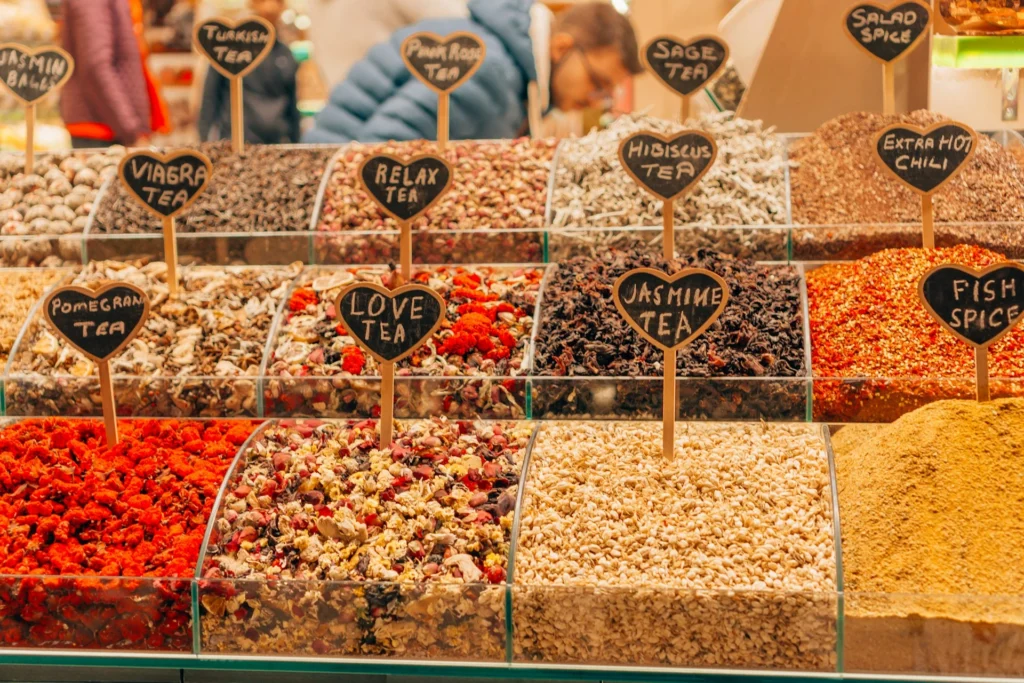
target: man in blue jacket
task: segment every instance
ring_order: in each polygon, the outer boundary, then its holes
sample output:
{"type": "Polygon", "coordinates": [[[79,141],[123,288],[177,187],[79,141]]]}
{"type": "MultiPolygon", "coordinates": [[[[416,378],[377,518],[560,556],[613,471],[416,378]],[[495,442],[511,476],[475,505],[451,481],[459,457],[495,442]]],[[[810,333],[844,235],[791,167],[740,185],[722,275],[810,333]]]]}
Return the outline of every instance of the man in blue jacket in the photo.
{"type": "Polygon", "coordinates": [[[530,0],[471,0],[468,19],[431,19],[398,31],[386,42],[373,46],[364,59],[352,67],[346,79],[334,88],[327,104],[304,139],[313,143],[363,142],[436,138],[438,96],[409,73],[401,57],[400,44],[410,33],[428,31],[443,36],[459,30],[477,34],[486,44],[486,59],[477,72],[450,95],[450,139],[513,138],[527,133],[527,95],[530,82],[536,83],[540,111],[552,106],[568,112],[608,99],[617,84],[642,71],[635,34],[628,20],[607,3],[580,3],[556,18],[540,3],[533,4],[530,0]]]}

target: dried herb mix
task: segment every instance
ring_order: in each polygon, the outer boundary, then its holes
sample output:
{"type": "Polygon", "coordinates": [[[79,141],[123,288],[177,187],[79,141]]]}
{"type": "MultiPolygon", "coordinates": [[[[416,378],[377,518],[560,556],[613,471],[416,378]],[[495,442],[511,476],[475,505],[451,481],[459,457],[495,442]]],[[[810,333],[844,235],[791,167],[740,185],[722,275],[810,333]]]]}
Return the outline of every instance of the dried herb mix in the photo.
{"type": "Polygon", "coordinates": [[[807,374],[801,304],[800,272],[789,266],[765,266],[705,249],[668,263],[659,256],[632,250],[609,249],[596,258],[576,257],[558,265],[551,273],[542,293],[541,320],[536,342],[534,394],[535,416],[546,416],[612,413],[646,415],[660,412],[660,385],[625,378],[657,378],[663,374],[663,354],[633,331],[617,311],[611,298],[614,281],[623,273],[635,267],[649,267],[672,273],[686,267],[704,267],[724,277],[730,286],[730,301],[723,315],[699,338],[677,353],[679,378],[703,378],[679,391],[681,415],[721,417],[774,417],[803,418],[806,388],[799,379],[807,374]],[[602,381],[559,381],[551,378],[588,378],[593,377],[621,378],[603,386],[602,381]],[[757,382],[715,381],[721,378],[757,378],[757,382]]]}

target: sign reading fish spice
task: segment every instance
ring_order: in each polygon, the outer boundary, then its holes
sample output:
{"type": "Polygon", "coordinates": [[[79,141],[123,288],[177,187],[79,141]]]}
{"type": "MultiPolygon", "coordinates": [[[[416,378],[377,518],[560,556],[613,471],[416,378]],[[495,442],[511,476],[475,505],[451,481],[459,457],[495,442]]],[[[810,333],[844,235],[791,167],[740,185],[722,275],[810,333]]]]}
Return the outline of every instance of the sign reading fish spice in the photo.
{"type": "Polygon", "coordinates": [[[44,301],[44,316],[57,335],[97,364],[100,383],[100,389],[108,446],[115,446],[118,441],[115,404],[108,361],[127,346],[140,332],[149,314],[150,304],[148,297],[139,287],[125,283],[110,283],[96,290],[75,286],[65,286],[52,291],[44,301]]]}
{"type": "Polygon", "coordinates": [[[233,150],[240,155],[244,150],[244,118],[242,94],[242,79],[262,62],[272,50],[276,40],[276,28],[262,17],[252,16],[236,22],[221,17],[213,18],[196,25],[193,34],[193,43],[196,49],[207,58],[213,68],[230,80],[232,135],[233,150]]]}
{"type": "Polygon", "coordinates": [[[937,123],[927,128],[906,124],[894,124],[883,129],[875,136],[874,145],[878,162],[889,174],[910,190],[920,195],[922,200],[922,216],[923,244],[925,248],[934,248],[934,218],[932,195],[962,171],[976,151],[978,144],[978,135],[973,129],[962,123],[946,121],[937,123]]]}
{"type": "Polygon", "coordinates": [[[33,49],[16,43],[0,43],[0,80],[9,92],[25,107],[26,131],[25,174],[32,174],[34,166],[34,134],[37,102],[47,95],[60,89],[71,76],[74,70],[74,59],[64,50],[55,46],[45,46],[33,49]]]}
{"type": "Polygon", "coordinates": [[[453,172],[449,163],[440,157],[429,155],[420,155],[404,160],[385,154],[368,157],[360,166],[357,174],[361,185],[386,214],[398,221],[401,231],[400,246],[401,277],[407,282],[411,272],[411,221],[424,213],[440,199],[450,188],[453,181],[453,172]]]}
{"type": "Polygon", "coordinates": [[[883,67],[883,114],[895,114],[895,88],[894,63],[907,56],[926,37],[931,21],[931,7],[921,0],[898,0],[887,7],[871,2],[858,2],[845,13],[843,25],[846,33],[855,44],[873,58],[880,61],[883,67]]]}
{"type": "Polygon", "coordinates": [[[672,259],[674,254],[674,201],[691,190],[710,169],[717,157],[717,145],[712,137],[700,130],[685,130],[671,137],[652,131],[641,131],[623,139],[618,148],[619,161],[625,171],[644,189],[662,201],[663,233],[663,258],[672,259]]]}
{"type": "Polygon", "coordinates": [[[952,264],[936,266],[923,276],[919,284],[919,293],[922,304],[944,329],[975,348],[977,395],[979,401],[989,401],[988,347],[1010,332],[1024,317],[1024,265],[1008,262],[993,265],[980,270],[952,264]]]}
{"type": "Polygon", "coordinates": [[[443,37],[430,32],[418,32],[410,35],[402,42],[401,53],[404,63],[414,76],[438,94],[437,138],[439,151],[443,153],[448,140],[449,126],[449,94],[471,77],[482,65],[486,56],[486,46],[481,38],[469,32],[455,32],[443,37]]]}
{"type": "Polygon", "coordinates": [[[613,287],[613,298],[618,311],[638,334],[664,352],[663,403],[663,456],[672,458],[674,447],[674,426],[676,411],[676,361],[677,351],[693,341],[712,325],[723,313],[729,300],[729,288],[725,280],[715,273],[704,269],[684,269],[671,276],[651,268],[639,268],[628,271],[618,278],[613,287]]]}
{"type": "Polygon", "coordinates": [[[207,156],[197,151],[184,150],[164,155],[146,151],[133,152],[125,156],[119,165],[119,178],[125,187],[147,210],[163,220],[164,254],[168,269],[169,296],[177,296],[177,273],[176,218],[191,206],[206,187],[212,174],[212,164],[207,156]]]}
{"type": "Polygon", "coordinates": [[[659,79],[662,83],[681,96],[681,121],[685,122],[689,113],[689,98],[712,81],[726,65],[729,57],[729,47],[722,38],[706,35],[696,37],[687,42],[671,36],[658,36],[646,44],[642,50],[642,56],[645,67],[659,79]]]}
{"type": "Polygon", "coordinates": [[[445,319],[445,305],[443,299],[430,288],[420,285],[405,285],[392,290],[370,283],[357,283],[345,288],[336,299],[335,308],[346,329],[360,347],[381,363],[381,448],[390,447],[393,431],[394,371],[395,363],[411,354],[435,332],[445,319]]]}

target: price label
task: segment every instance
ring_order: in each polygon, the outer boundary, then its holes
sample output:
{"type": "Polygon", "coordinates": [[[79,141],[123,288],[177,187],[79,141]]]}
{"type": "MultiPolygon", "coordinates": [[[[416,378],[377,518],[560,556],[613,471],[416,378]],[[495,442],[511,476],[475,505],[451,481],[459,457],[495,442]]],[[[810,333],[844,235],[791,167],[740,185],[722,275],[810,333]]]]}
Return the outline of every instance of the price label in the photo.
{"type": "Polygon", "coordinates": [[[978,139],[977,132],[964,124],[953,122],[940,122],[926,129],[906,124],[895,124],[884,129],[875,137],[875,147],[878,159],[889,173],[908,188],[922,195],[928,195],[934,193],[963,169],[976,150],[978,139]]]}
{"type": "Polygon", "coordinates": [[[48,94],[62,87],[74,72],[74,60],[65,50],[50,45],[34,49],[15,43],[0,44],[0,78],[9,91],[24,105],[32,105],[48,94]]]}
{"type": "Polygon", "coordinates": [[[634,134],[626,138],[620,143],[618,152],[620,163],[629,175],[642,187],[655,196],[665,201],[672,201],[691,190],[709,170],[717,157],[717,146],[713,138],[699,130],[685,130],[671,137],[648,131],[634,134]]]}
{"type": "Polygon", "coordinates": [[[919,285],[919,293],[924,307],[945,329],[963,341],[976,347],[986,347],[1010,332],[1020,321],[1024,311],[1024,266],[1014,263],[1002,263],[980,270],[950,264],[937,266],[923,276],[919,285]]]}
{"type": "Polygon", "coordinates": [[[212,174],[212,164],[206,155],[193,151],[181,151],[166,155],[143,151],[127,154],[119,164],[119,176],[126,189],[134,196],[152,213],[161,218],[170,218],[180,215],[192,205],[207,185],[212,174]]]}
{"type": "Polygon", "coordinates": [[[149,312],[150,303],[146,294],[138,287],[125,283],[110,283],[96,290],[75,286],[60,287],[49,294],[44,302],[44,316],[58,335],[89,358],[99,363],[104,363],[119,352],[140,332],[149,312]]]}
{"type": "Polygon", "coordinates": [[[726,64],[729,56],[729,48],[722,39],[711,36],[699,36],[686,43],[670,36],[659,36],[650,41],[644,48],[642,54],[647,68],[653,73],[666,85],[681,95],[688,96],[702,88],[713,79],[726,64]]]}
{"type": "Polygon", "coordinates": [[[917,0],[899,0],[887,8],[871,2],[859,3],[851,8],[844,17],[844,28],[855,44],[877,60],[887,63],[893,62],[908,54],[922,40],[926,37],[931,20],[931,10],[928,4],[917,0]]]}
{"type": "Polygon", "coordinates": [[[685,269],[671,276],[655,269],[639,268],[624,273],[614,284],[613,296],[616,307],[632,328],[645,339],[664,351],[676,350],[688,344],[710,327],[724,311],[729,298],[727,283],[718,275],[705,269],[685,269]]]}
{"type": "Polygon", "coordinates": [[[470,78],[482,65],[486,55],[486,47],[482,40],[476,35],[466,32],[455,32],[444,37],[428,32],[419,32],[411,35],[403,41],[401,47],[402,57],[408,69],[421,81],[434,91],[440,93],[449,93],[470,78]]]}
{"type": "Polygon", "coordinates": [[[372,195],[384,212],[401,222],[408,222],[426,212],[451,187],[453,176],[450,164],[442,158],[432,155],[420,155],[404,161],[389,155],[376,155],[364,160],[359,169],[359,176],[365,189],[372,195]]]}
{"type": "Polygon", "coordinates": [[[272,49],[276,39],[276,30],[271,23],[260,17],[253,16],[238,22],[223,18],[213,18],[198,24],[194,30],[193,41],[199,51],[204,54],[214,68],[227,78],[242,78],[259,65],[272,49]]]}
{"type": "Polygon", "coordinates": [[[337,299],[336,308],[348,332],[365,351],[382,363],[393,363],[409,355],[430,337],[443,322],[445,308],[443,299],[430,288],[420,285],[406,285],[393,290],[369,283],[353,284],[343,290],[337,299]]]}

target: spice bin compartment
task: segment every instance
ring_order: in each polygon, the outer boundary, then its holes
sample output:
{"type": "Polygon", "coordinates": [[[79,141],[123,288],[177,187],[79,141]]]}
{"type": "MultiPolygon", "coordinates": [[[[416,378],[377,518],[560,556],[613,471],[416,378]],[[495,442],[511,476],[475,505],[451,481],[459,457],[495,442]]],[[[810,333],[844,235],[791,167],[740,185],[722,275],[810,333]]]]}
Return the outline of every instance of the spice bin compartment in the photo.
{"type": "MultiPolygon", "coordinates": [[[[541,229],[504,229],[496,228],[464,230],[413,229],[411,236],[412,263],[417,264],[540,264],[545,262],[544,249],[546,231],[541,229]]],[[[377,230],[371,231],[312,232],[312,263],[327,265],[343,265],[369,263],[398,263],[400,259],[400,230],[377,230]]]]}
{"type": "Polygon", "coordinates": [[[804,424],[676,423],[676,458],[666,461],[661,454],[661,428],[654,423],[542,422],[529,457],[510,573],[512,586],[513,662],[569,665],[835,672],[839,667],[840,571],[834,499],[834,469],[831,450],[821,426],[804,424]]]}
{"type": "MultiPolygon", "coordinates": [[[[786,226],[725,226],[687,224],[675,226],[673,236],[676,253],[684,254],[705,248],[743,258],[766,262],[785,262],[789,260],[790,227],[786,226]]],[[[622,249],[640,249],[649,253],[661,253],[663,246],[663,232],[661,227],[628,226],[624,227],[550,229],[547,234],[547,262],[558,262],[579,256],[593,256],[610,247],[622,249]]]]}
{"type": "Polygon", "coordinates": [[[395,423],[395,438],[401,454],[381,460],[371,453],[377,448],[378,424],[374,421],[274,420],[240,453],[225,484],[204,545],[198,581],[198,607],[201,626],[200,653],[451,660],[506,662],[507,561],[522,471],[537,425],[520,422],[451,422],[439,419],[395,423]]]}
{"type": "MultiPolygon", "coordinates": [[[[543,268],[503,266],[431,266],[413,270],[413,281],[433,287],[447,302],[447,321],[421,349],[395,366],[395,416],[407,418],[442,416],[463,419],[522,419],[527,413],[527,373],[543,268]]],[[[313,416],[335,418],[379,417],[380,381],[377,362],[359,349],[338,322],[333,303],[343,287],[358,280],[379,283],[392,277],[390,269],[381,266],[309,268],[292,286],[274,329],[261,377],[265,415],[269,417],[313,416]]]]}
{"type": "MultiPolygon", "coordinates": [[[[250,265],[286,265],[294,263],[308,264],[312,261],[314,235],[308,232],[234,232],[200,233],[178,231],[176,237],[179,263],[185,265],[223,265],[227,266],[250,265]]],[[[109,235],[90,233],[82,238],[83,263],[107,260],[164,260],[164,246],[162,233],[121,234],[109,235]]]]}

